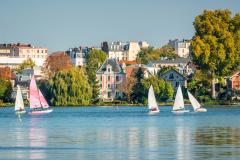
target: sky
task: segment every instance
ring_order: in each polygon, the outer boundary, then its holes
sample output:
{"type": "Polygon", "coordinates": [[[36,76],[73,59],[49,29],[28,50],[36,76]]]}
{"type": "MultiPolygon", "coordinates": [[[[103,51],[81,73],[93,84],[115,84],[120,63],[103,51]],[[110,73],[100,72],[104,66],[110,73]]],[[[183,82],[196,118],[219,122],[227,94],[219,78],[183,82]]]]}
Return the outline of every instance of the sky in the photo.
{"type": "Polygon", "coordinates": [[[0,43],[30,43],[36,46],[47,47],[50,53],[56,51],[60,51],[79,46],[100,46],[102,41],[147,41],[153,46],[160,47],[167,43],[171,39],[190,39],[194,34],[194,29],[193,25],[194,17],[202,13],[204,9],[230,9],[233,15],[240,11],[240,0],[0,0],[0,13],[1,17],[0,26],[0,43]]]}

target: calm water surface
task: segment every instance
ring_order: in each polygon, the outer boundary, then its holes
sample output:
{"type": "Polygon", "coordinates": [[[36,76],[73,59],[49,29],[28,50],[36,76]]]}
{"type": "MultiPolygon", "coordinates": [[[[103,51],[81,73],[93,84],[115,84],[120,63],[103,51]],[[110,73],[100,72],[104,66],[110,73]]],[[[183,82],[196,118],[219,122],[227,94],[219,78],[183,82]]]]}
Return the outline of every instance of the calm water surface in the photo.
{"type": "Polygon", "coordinates": [[[149,116],[146,108],[142,107],[96,107],[80,108],[65,107],[61,108],[55,108],[51,114],[42,116],[30,116],[26,114],[19,119],[14,113],[12,108],[0,108],[0,159],[67,159],[108,160],[112,159],[117,160],[131,159],[129,160],[147,159],[151,160],[162,159],[177,159],[181,160],[204,159],[240,159],[240,107],[233,107],[229,108],[225,107],[213,108],[209,108],[207,113],[189,113],[182,115],[175,115],[170,112],[171,107],[161,107],[161,113],[154,116],[149,116]]]}

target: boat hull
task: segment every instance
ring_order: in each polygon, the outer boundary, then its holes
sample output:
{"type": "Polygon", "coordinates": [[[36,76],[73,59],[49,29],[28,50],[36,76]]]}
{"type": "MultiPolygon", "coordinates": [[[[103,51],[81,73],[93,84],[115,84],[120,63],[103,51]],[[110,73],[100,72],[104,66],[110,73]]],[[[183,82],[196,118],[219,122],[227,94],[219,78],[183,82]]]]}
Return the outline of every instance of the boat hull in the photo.
{"type": "Polygon", "coordinates": [[[45,110],[39,110],[28,112],[29,115],[42,115],[50,113],[54,110],[52,109],[49,109],[45,110]]]}
{"type": "Polygon", "coordinates": [[[20,111],[15,111],[16,114],[25,114],[27,112],[24,110],[20,111]]]}
{"type": "Polygon", "coordinates": [[[207,112],[207,109],[205,108],[199,108],[194,111],[196,112],[207,112]]]}
{"type": "Polygon", "coordinates": [[[172,110],[172,112],[177,114],[188,113],[190,111],[188,110],[174,110],[176,111],[172,110]]]}
{"type": "Polygon", "coordinates": [[[150,109],[149,114],[149,115],[153,115],[159,113],[160,111],[161,110],[151,111],[150,109]]]}

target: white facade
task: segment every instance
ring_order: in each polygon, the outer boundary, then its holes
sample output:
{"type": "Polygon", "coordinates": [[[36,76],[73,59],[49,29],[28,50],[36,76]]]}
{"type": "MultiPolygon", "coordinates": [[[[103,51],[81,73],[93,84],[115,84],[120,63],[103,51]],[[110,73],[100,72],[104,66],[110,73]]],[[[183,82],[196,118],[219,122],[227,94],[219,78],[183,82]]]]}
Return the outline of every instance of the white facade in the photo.
{"type": "Polygon", "coordinates": [[[23,44],[17,43],[19,44],[0,44],[0,66],[8,66],[12,68],[14,68],[18,65],[22,63],[26,60],[30,58],[31,59],[35,62],[36,66],[43,66],[43,65],[45,61],[48,56],[48,50],[47,48],[35,47],[30,44],[23,44]]]}
{"type": "Polygon", "coordinates": [[[189,56],[190,52],[190,45],[191,45],[190,41],[188,41],[184,40],[180,41],[177,39],[173,40],[169,40],[169,44],[175,49],[175,54],[176,54],[180,57],[187,58],[189,56]]]}
{"type": "Polygon", "coordinates": [[[91,48],[86,47],[82,48],[84,47],[81,47],[77,48],[70,48],[67,52],[67,53],[70,57],[71,61],[74,66],[82,66],[86,65],[86,57],[88,53],[93,49],[91,48]]]}
{"type": "MultiPolygon", "coordinates": [[[[123,60],[132,61],[136,60],[138,54],[140,50],[140,46],[138,42],[129,42],[125,43],[118,41],[114,42],[113,42],[109,45],[108,58],[113,58],[119,61],[123,60]]],[[[144,45],[146,45],[145,42],[144,45]]]]}
{"type": "MultiPolygon", "coordinates": [[[[28,59],[27,57],[25,58],[5,57],[1,57],[0,60],[0,66],[7,66],[11,68],[15,68],[19,65],[23,63],[24,61],[28,59]]],[[[42,67],[46,59],[47,58],[30,58],[35,62],[36,66],[38,66],[42,67]]]]}
{"type": "Polygon", "coordinates": [[[140,47],[138,42],[131,42],[128,44],[129,46],[127,54],[127,59],[128,61],[132,61],[136,60],[138,54],[140,50],[140,47]]]}

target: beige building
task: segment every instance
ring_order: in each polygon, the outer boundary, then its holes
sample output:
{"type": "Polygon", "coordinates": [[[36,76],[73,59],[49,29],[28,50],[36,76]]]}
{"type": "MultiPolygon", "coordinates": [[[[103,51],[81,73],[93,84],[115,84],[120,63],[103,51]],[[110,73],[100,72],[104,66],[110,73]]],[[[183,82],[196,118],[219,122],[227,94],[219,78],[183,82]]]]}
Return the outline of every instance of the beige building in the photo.
{"type": "Polygon", "coordinates": [[[129,44],[129,47],[127,53],[127,59],[128,61],[132,61],[136,60],[138,54],[140,50],[140,47],[138,42],[129,42],[128,46],[129,44]]]}
{"type": "Polygon", "coordinates": [[[108,58],[113,58],[119,61],[123,60],[132,61],[136,60],[138,54],[140,50],[140,46],[138,42],[132,42],[134,41],[124,43],[124,42],[117,41],[115,42],[110,43],[108,50],[108,58]]]}
{"type": "Polygon", "coordinates": [[[35,47],[30,44],[22,44],[18,43],[16,44],[0,44],[0,66],[8,66],[12,68],[13,68],[20,64],[25,60],[29,58],[30,58],[35,62],[37,66],[42,66],[48,55],[48,50],[47,48],[35,47]]]}
{"type": "Polygon", "coordinates": [[[189,57],[190,52],[190,48],[191,44],[189,40],[184,40],[184,39],[180,41],[181,40],[176,39],[174,40],[169,40],[169,45],[171,45],[175,50],[175,54],[176,54],[180,57],[186,58],[189,57]]]}

